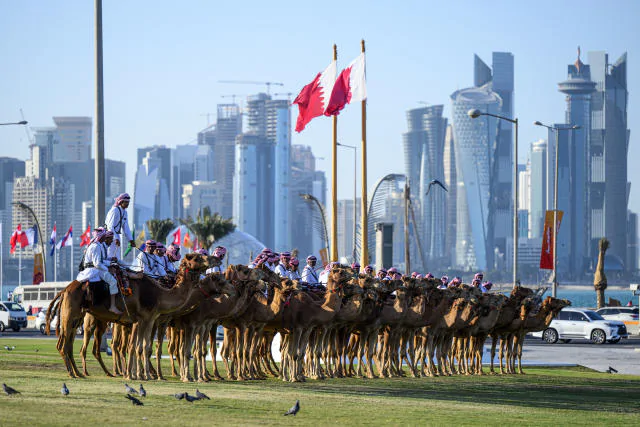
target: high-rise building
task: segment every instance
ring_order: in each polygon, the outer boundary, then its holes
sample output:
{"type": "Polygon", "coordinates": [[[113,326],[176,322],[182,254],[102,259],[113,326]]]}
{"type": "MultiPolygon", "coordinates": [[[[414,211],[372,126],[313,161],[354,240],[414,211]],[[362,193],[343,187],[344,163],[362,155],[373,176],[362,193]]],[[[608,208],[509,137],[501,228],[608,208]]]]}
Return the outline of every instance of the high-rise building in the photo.
{"type": "Polygon", "coordinates": [[[502,102],[500,96],[491,89],[491,83],[480,86],[455,91],[451,96],[452,104],[452,125],[455,143],[455,153],[457,186],[456,265],[463,268],[471,268],[485,270],[493,264],[494,245],[490,225],[491,174],[495,159],[495,148],[497,143],[498,129],[497,119],[486,115],[474,119],[468,116],[469,109],[478,109],[489,114],[499,114],[502,102]]]}
{"type": "Polygon", "coordinates": [[[280,250],[289,249],[291,244],[290,203],[290,147],[291,143],[289,102],[285,100],[272,100],[269,94],[260,93],[247,98],[247,132],[236,137],[236,153],[234,177],[233,212],[234,218],[240,230],[253,235],[265,244],[280,250]],[[257,192],[258,199],[249,200],[249,195],[257,192]],[[257,169],[250,170],[247,164],[254,164],[257,169]],[[254,211],[249,210],[252,203],[254,211]]]}
{"type": "Polygon", "coordinates": [[[523,230],[523,234],[519,232],[519,236],[526,237],[530,237],[531,229],[531,214],[530,214],[532,202],[531,193],[531,184],[532,170],[531,172],[532,165],[530,159],[526,165],[518,164],[518,203],[519,211],[527,211],[526,222],[522,222],[519,217],[519,230],[523,230]]]}
{"type": "Polygon", "coordinates": [[[529,238],[539,238],[543,236],[545,212],[547,208],[547,164],[547,144],[545,140],[540,140],[531,144],[528,189],[524,189],[529,196],[529,205],[525,207],[521,203],[518,209],[527,209],[529,212],[529,238]]]}
{"type": "Polygon", "coordinates": [[[445,139],[443,167],[444,171],[444,182],[447,189],[446,200],[446,219],[445,252],[447,255],[447,262],[446,267],[455,265],[456,230],[457,190],[457,182],[455,153],[453,133],[452,125],[448,125],[446,130],[445,139]]]}
{"type": "Polygon", "coordinates": [[[136,173],[134,195],[134,210],[133,221],[137,230],[143,230],[148,219],[164,219],[173,217],[172,213],[173,199],[182,197],[180,192],[172,192],[171,185],[171,150],[164,147],[153,147],[138,150],[138,157],[140,161],[136,173]]]}
{"type": "Polygon", "coordinates": [[[623,263],[627,261],[627,224],[626,217],[630,187],[628,180],[627,164],[630,133],[627,120],[628,91],[627,82],[627,56],[625,52],[615,63],[611,64],[607,53],[600,51],[587,53],[591,75],[591,81],[595,83],[595,90],[590,93],[591,113],[589,151],[589,163],[591,174],[591,182],[589,186],[590,224],[589,258],[594,264],[598,254],[597,242],[602,237],[607,237],[611,245],[606,257],[616,258],[623,263]]]}
{"type": "MultiPolygon", "coordinates": [[[[487,251],[489,264],[497,247],[498,253],[505,254],[507,242],[512,240],[513,209],[512,205],[513,183],[513,150],[514,133],[513,124],[504,120],[497,120],[498,132],[495,145],[490,147],[493,152],[490,164],[491,172],[491,195],[489,207],[488,234],[490,238],[492,247],[487,251]]],[[[490,69],[476,54],[474,58],[474,86],[479,87],[490,84],[492,91],[498,95],[501,101],[497,114],[509,118],[514,118],[514,58],[512,53],[506,52],[492,52],[492,65],[490,69]]]]}
{"type": "MultiPolygon", "coordinates": [[[[357,244],[357,236],[354,242],[354,200],[350,199],[338,200],[337,228],[338,252],[341,258],[346,258],[350,264],[354,261],[354,251],[358,251],[354,248],[354,243],[357,244]]],[[[356,225],[361,211],[360,203],[361,199],[357,198],[355,203],[356,225]]],[[[356,256],[356,261],[360,261],[356,256]]]]}
{"type": "MultiPolygon", "coordinates": [[[[195,145],[179,145],[174,149],[172,149],[172,187],[182,194],[185,185],[191,184],[195,179],[195,173],[194,160],[199,146],[195,145]]],[[[172,217],[181,218],[186,218],[187,215],[184,211],[182,199],[177,205],[172,208],[172,217]]],[[[202,135],[202,131],[198,136],[202,135]]]]}
{"type": "Polygon", "coordinates": [[[219,212],[223,202],[222,195],[222,186],[214,181],[194,181],[190,184],[183,185],[182,201],[183,199],[183,210],[186,217],[196,218],[199,211],[208,206],[212,212],[219,212]]]}
{"type": "MultiPolygon", "coordinates": [[[[558,84],[558,90],[566,95],[566,123],[581,127],[571,131],[560,131],[558,135],[558,209],[564,212],[558,236],[558,271],[566,270],[574,276],[584,271],[589,265],[588,240],[590,227],[589,220],[589,157],[591,118],[591,97],[596,85],[591,79],[590,65],[583,64],[579,57],[575,63],[568,66],[568,79],[558,84]]],[[[555,151],[556,134],[550,130],[548,141],[554,141],[553,147],[555,151]]],[[[556,127],[566,127],[566,124],[557,124],[556,127]]],[[[554,179],[550,172],[550,179],[554,179]]],[[[626,215],[624,221],[626,227],[626,215]]]]}
{"type": "Polygon", "coordinates": [[[91,117],[53,117],[56,128],[57,140],[53,148],[52,158],[54,162],[84,162],[91,159],[92,121],[91,117]]]}
{"type": "Polygon", "coordinates": [[[266,138],[253,134],[246,133],[238,136],[236,143],[236,162],[234,180],[233,205],[233,217],[238,229],[255,237],[269,247],[273,247],[274,241],[274,204],[276,200],[274,196],[274,147],[266,138]]]}
{"type": "MultiPolygon", "coordinates": [[[[426,195],[430,182],[435,179],[441,182],[444,178],[443,160],[447,119],[442,116],[444,105],[435,105],[407,111],[408,127],[408,132],[403,135],[405,158],[405,174],[409,179],[412,190],[412,197],[418,201],[417,212],[417,221],[423,250],[430,267],[448,265],[445,247],[446,213],[446,196],[440,188],[435,188],[426,195]]],[[[423,270],[428,266],[422,266],[423,270]]],[[[417,252],[414,247],[413,253],[417,252]]]]}
{"type": "Polygon", "coordinates": [[[313,207],[299,196],[303,194],[310,194],[317,198],[322,206],[326,206],[326,180],[324,172],[316,171],[315,158],[310,147],[301,145],[291,145],[291,175],[290,179],[291,209],[290,217],[296,219],[291,224],[291,248],[299,248],[301,262],[309,255],[313,254],[319,259],[319,250],[326,246],[317,229],[321,224],[314,223],[314,218],[320,219],[318,211],[312,211],[313,207]]]}

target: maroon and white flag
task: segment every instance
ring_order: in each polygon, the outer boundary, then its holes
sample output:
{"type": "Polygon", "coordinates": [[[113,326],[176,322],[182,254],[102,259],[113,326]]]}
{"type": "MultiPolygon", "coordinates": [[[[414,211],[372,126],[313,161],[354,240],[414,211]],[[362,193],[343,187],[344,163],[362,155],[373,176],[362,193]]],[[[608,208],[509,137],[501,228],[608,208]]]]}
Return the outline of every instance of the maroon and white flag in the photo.
{"type": "Polygon", "coordinates": [[[365,54],[361,53],[358,57],[347,66],[340,74],[337,79],[333,88],[329,102],[324,114],[328,116],[337,115],[348,103],[366,100],[367,96],[366,85],[365,58],[365,54]]]}
{"type": "Polygon", "coordinates": [[[329,98],[332,92],[335,81],[337,70],[336,61],[332,61],[326,69],[322,72],[317,74],[313,81],[305,86],[303,88],[292,104],[298,104],[299,112],[295,128],[296,132],[301,132],[312,119],[325,114],[326,109],[329,102],[329,98]]]}

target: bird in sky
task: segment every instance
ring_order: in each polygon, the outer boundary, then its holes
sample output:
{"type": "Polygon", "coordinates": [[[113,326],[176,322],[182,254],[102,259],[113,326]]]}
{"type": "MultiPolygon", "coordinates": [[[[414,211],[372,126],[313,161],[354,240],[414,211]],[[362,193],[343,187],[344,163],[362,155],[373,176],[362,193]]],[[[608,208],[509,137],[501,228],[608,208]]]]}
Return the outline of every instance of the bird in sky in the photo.
{"type": "Polygon", "coordinates": [[[201,392],[197,389],[196,390],[196,397],[200,399],[205,399],[210,400],[210,398],[205,394],[201,392]]]}
{"type": "Polygon", "coordinates": [[[61,394],[65,396],[69,395],[69,390],[66,385],[66,383],[63,383],[63,385],[61,389],[61,394]]]}
{"type": "Polygon", "coordinates": [[[296,416],[300,409],[300,404],[298,399],[295,404],[285,413],[284,414],[285,416],[292,415],[296,416]]]}
{"type": "Polygon", "coordinates": [[[130,395],[131,394],[127,394],[125,397],[131,401],[133,405],[139,406],[143,406],[144,405],[140,400],[135,397],[130,395]]]}
{"type": "Polygon", "coordinates": [[[424,195],[428,195],[432,187],[432,186],[437,185],[441,187],[445,192],[448,192],[447,188],[446,188],[442,182],[436,179],[433,179],[433,180],[429,182],[426,194],[424,195]]]}
{"type": "Polygon", "coordinates": [[[3,390],[7,395],[20,394],[21,394],[20,392],[16,390],[9,386],[8,386],[4,383],[2,384],[3,390]]]}

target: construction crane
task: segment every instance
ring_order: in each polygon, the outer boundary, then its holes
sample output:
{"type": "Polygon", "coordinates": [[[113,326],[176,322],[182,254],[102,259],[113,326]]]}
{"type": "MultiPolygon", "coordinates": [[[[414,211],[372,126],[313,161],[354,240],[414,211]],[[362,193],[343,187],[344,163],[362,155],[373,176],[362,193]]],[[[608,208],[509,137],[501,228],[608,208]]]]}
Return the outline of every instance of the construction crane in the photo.
{"type": "Polygon", "coordinates": [[[236,97],[238,97],[247,96],[243,94],[231,94],[229,95],[222,95],[219,97],[224,98],[232,98],[232,104],[235,104],[236,97]]]}
{"type": "Polygon", "coordinates": [[[271,85],[278,86],[284,86],[284,84],[279,82],[269,82],[253,81],[231,80],[219,80],[218,83],[231,84],[247,84],[262,85],[266,85],[267,96],[268,95],[270,94],[270,89],[271,85]]]}

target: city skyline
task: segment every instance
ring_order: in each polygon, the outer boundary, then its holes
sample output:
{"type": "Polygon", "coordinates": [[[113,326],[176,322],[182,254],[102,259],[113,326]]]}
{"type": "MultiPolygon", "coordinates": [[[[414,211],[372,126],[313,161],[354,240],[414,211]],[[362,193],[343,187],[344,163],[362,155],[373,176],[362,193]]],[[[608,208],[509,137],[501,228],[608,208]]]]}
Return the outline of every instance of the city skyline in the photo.
{"type": "MultiPolygon", "coordinates": [[[[566,76],[566,64],[574,59],[577,45],[585,51],[606,50],[613,59],[628,51],[630,70],[639,42],[633,22],[640,14],[640,5],[626,1],[602,10],[589,6],[597,2],[584,2],[582,9],[550,2],[539,2],[534,9],[514,9],[509,2],[494,2],[491,8],[462,2],[463,7],[408,2],[404,7],[343,5],[339,16],[327,8],[309,13],[311,6],[282,2],[278,7],[253,3],[239,7],[193,2],[182,8],[170,7],[171,3],[129,5],[114,3],[104,5],[105,45],[105,115],[106,155],[110,158],[127,161],[127,182],[134,183],[134,153],[131,149],[160,143],[172,147],[194,140],[209,118],[204,116],[226,97],[234,93],[238,98],[267,89],[262,86],[221,84],[217,81],[230,78],[284,82],[285,88],[272,86],[272,92],[294,94],[327,64],[334,41],[338,45],[339,67],[343,67],[359,52],[359,38],[367,40],[368,86],[369,181],[402,169],[402,161],[388,162],[387,149],[401,149],[405,111],[423,102],[445,105],[444,117],[452,117],[447,98],[454,90],[468,86],[473,53],[486,59],[494,51],[509,51],[515,56],[515,113],[521,121],[520,144],[527,144],[546,135],[531,124],[536,120],[551,123],[562,122],[565,101],[555,85],[566,76]],[[332,33],[295,30],[302,15],[336,29],[332,33]],[[440,44],[428,44],[434,31],[447,35],[440,44]],[[360,25],[353,25],[350,17],[364,10],[360,25]],[[522,31],[522,22],[531,23],[532,31],[522,31]],[[464,30],[450,31],[457,22],[464,30]],[[616,35],[607,29],[616,26],[616,35]],[[585,25],[597,19],[598,25],[585,25]]],[[[45,4],[36,10],[21,4],[6,5],[0,15],[0,47],[10,61],[0,87],[4,102],[0,106],[0,117],[7,120],[20,119],[20,107],[32,126],[47,126],[54,115],[93,116],[93,3],[72,1],[59,5],[45,4]],[[65,22],[65,26],[49,26],[50,21],[65,22]]],[[[293,135],[292,144],[310,145],[320,159],[319,168],[328,171],[330,154],[330,119],[315,119],[303,133],[293,135]]],[[[0,135],[4,155],[26,159],[28,151],[24,129],[8,127],[0,135]]],[[[352,106],[339,115],[339,139],[349,144],[360,141],[358,109],[352,106]]],[[[633,96],[639,78],[629,75],[629,121],[631,130],[639,115],[633,96]]],[[[350,198],[352,181],[349,176],[339,176],[339,198],[350,198]]],[[[640,201],[632,184],[629,208],[640,212],[640,201]]],[[[633,145],[633,133],[628,157],[634,158],[640,151],[633,145]]],[[[348,168],[351,159],[343,153],[338,163],[348,168]]],[[[640,181],[637,171],[630,169],[630,182],[640,181]]],[[[520,163],[524,163],[527,150],[521,149],[520,163]]]]}

